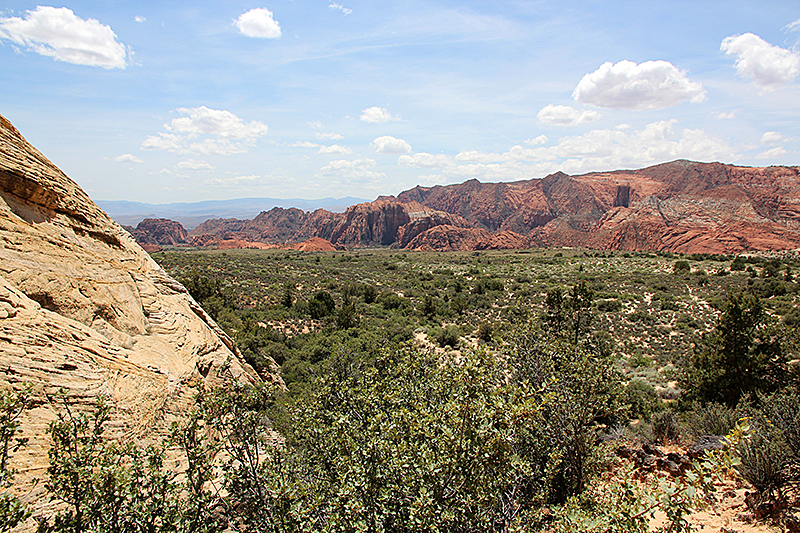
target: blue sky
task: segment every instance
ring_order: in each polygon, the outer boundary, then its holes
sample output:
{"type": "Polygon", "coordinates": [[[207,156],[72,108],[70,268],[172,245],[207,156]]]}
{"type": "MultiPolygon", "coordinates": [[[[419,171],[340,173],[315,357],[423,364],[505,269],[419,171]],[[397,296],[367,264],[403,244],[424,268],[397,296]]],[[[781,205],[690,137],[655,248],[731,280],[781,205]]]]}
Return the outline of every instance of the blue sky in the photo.
{"type": "Polygon", "coordinates": [[[798,164],[800,151],[800,4],[795,1],[494,2],[301,0],[128,2],[119,0],[42,4],[10,0],[0,16],[0,112],[95,199],[161,203],[245,197],[310,198],[354,196],[369,199],[422,185],[457,183],[474,178],[487,182],[540,178],[559,170],[572,174],[646,166],[680,158],[758,166],[798,164]]]}

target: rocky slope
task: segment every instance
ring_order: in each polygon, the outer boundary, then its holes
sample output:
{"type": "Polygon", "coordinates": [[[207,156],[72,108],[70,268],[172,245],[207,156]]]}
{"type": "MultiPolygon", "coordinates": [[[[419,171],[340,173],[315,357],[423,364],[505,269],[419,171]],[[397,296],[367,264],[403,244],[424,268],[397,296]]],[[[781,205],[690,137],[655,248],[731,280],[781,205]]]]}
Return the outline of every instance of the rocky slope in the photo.
{"type": "Polygon", "coordinates": [[[676,161],[639,170],[606,172],[572,176],[559,172],[543,178],[511,183],[481,183],[475,179],[455,185],[416,188],[371,202],[352,206],[341,214],[318,210],[313,213],[276,208],[249,221],[232,219],[208,221],[190,233],[198,244],[209,240],[208,234],[221,238],[276,244],[301,242],[312,237],[321,237],[340,247],[389,246],[399,248],[443,250],[508,248],[536,246],[585,246],[603,249],[648,250],[691,253],[698,252],[732,254],[746,251],[800,248],[800,175],[797,167],[752,168],[712,163],[676,161]]]}
{"type": "MultiPolygon", "coordinates": [[[[18,481],[29,482],[33,478],[42,479],[47,462],[45,430],[60,406],[52,399],[57,391],[64,390],[76,410],[90,409],[98,395],[107,397],[114,407],[114,434],[136,439],[152,439],[162,435],[170,422],[184,416],[196,391],[221,380],[220,371],[230,360],[230,372],[243,379],[258,380],[250,367],[241,362],[232,343],[181,286],[162,271],[155,262],[72,181],[26,141],[8,121],[0,115],[0,385],[6,389],[34,385],[34,408],[24,415],[22,434],[30,438],[30,444],[15,455],[14,466],[19,470],[18,481]]],[[[38,513],[47,508],[42,482],[27,495],[38,513]]]]}
{"type": "Polygon", "coordinates": [[[188,234],[185,228],[178,222],[169,219],[159,218],[155,219],[151,218],[145,218],[135,228],[131,228],[123,226],[135,239],[140,245],[169,246],[176,246],[188,243],[188,234]]]}

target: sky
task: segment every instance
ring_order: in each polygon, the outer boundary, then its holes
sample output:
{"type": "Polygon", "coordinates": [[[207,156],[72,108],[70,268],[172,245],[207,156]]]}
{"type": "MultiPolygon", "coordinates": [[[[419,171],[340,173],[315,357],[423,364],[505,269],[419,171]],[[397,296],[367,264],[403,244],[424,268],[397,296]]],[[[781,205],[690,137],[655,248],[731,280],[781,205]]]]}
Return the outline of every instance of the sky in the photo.
{"type": "Polygon", "coordinates": [[[503,182],[540,178],[559,170],[570,174],[644,167],[677,159],[759,166],[800,164],[800,4],[797,0],[519,1],[375,0],[71,1],[55,4],[8,0],[0,12],[0,111],[23,135],[95,199],[165,203],[255,197],[315,199],[352,196],[369,200],[416,187],[467,181],[503,182]]]}

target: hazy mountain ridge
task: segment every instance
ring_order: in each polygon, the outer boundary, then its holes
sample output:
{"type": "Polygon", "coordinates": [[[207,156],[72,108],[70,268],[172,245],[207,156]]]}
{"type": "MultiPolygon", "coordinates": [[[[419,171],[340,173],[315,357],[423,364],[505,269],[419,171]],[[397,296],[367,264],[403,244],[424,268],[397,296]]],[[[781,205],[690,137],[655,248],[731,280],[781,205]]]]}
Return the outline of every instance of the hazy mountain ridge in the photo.
{"type": "Polygon", "coordinates": [[[341,212],[354,203],[365,202],[366,200],[352,197],[326,198],[315,200],[301,199],[245,198],[226,200],[214,200],[186,203],[152,204],[148,203],[125,201],[99,200],[97,204],[113,219],[123,225],[134,226],[144,219],[153,218],[167,218],[179,222],[187,229],[191,229],[209,219],[237,217],[241,218],[254,217],[260,213],[276,207],[287,208],[297,208],[307,211],[324,208],[334,212],[341,212]]]}

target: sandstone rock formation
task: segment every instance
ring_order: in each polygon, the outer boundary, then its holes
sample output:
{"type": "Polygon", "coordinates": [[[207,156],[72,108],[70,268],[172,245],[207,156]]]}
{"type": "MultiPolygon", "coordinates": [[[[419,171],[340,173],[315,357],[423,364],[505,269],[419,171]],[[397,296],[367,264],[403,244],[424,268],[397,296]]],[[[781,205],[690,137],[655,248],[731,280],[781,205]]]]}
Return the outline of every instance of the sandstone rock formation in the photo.
{"type": "MultiPolygon", "coordinates": [[[[91,408],[96,397],[103,395],[113,404],[116,433],[133,439],[152,439],[161,436],[170,422],[184,416],[196,391],[220,380],[220,371],[229,363],[230,372],[243,379],[258,380],[253,370],[239,359],[233,344],[180,285],[169,276],[71,180],[26,141],[8,121],[0,115],[0,386],[14,389],[31,382],[35,392],[35,407],[24,415],[22,430],[31,443],[14,456],[14,466],[19,469],[18,482],[42,477],[47,463],[46,428],[60,406],[51,398],[62,388],[78,410],[91,408]]],[[[28,496],[39,511],[46,507],[41,483],[28,496]]]]}
{"type": "Polygon", "coordinates": [[[176,246],[188,243],[188,235],[186,229],[178,222],[169,219],[159,218],[155,219],[151,218],[146,218],[139,223],[136,228],[126,228],[140,245],[171,246],[176,246]]]}
{"type": "Polygon", "coordinates": [[[746,251],[800,248],[800,175],[797,167],[752,168],[712,163],[676,161],[639,170],[604,172],[573,176],[558,172],[544,178],[508,183],[482,183],[474,179],[457,185],[416,187],[395,197],[385,196],[375,201],[351,206],[343,215],[320,210],[313,213],[276,208],[249,221],[231,219],[209,221],[192,231],[197,243],[207,241],[204,232],[222,238],[277,244],[302,242],[312,237],[321,237],[340,247],[389,246],[396,248],[435,249],[483,249],[538,246],[585,246],[603,249],[642,250],[735,254],[746,251]],[[469,228],[491,232],[492,238],[464,230],[469,228]]]}

